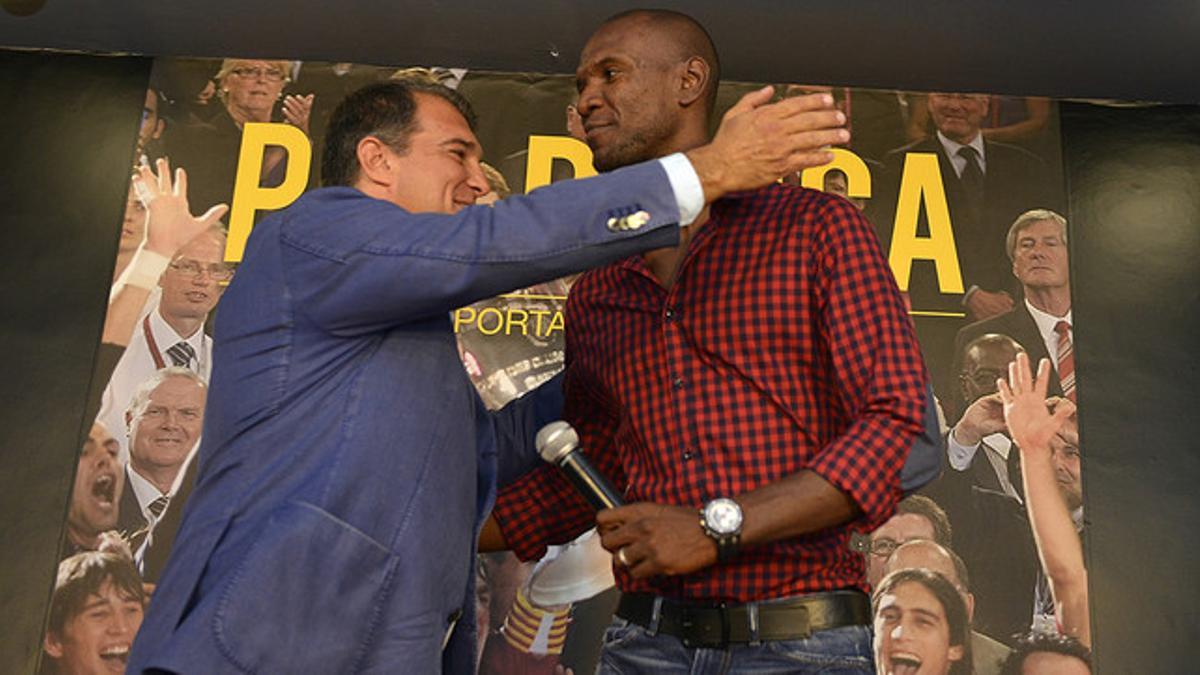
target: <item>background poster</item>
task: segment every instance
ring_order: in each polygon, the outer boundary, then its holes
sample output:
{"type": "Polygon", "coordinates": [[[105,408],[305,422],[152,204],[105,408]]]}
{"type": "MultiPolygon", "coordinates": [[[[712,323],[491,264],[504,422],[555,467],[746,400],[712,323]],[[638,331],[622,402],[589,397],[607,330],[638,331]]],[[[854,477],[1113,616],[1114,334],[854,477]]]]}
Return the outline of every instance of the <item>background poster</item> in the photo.
{"type": "MultiPolygon", "coordinates": [[[[230,203],[228,249],[214,254],[211,246],[180,251],[156,292],[131,316],[109,313],[93,405],[103,426],[81,453],[63,556],[97,546],[97,525],[128,535],[142,577],[152,584],[168,552],[171,533],[194,476],[189,452],[198,439],[203,402],[190,399],[191,421],[171,422],[170,452],[162,451],[153,474],[170,499],[154,514],[153,480],[130,468],[139,430],[151,428],[142,411],[125,419],[135,392],[162,365],[176,362],[171,350],[182,341],[181,366],[205,378],[211,365],[202,327],[218,309],[222,277],[235,272],[239,246],[254,221],[317,183],[324,123],[342,96],[362,85],[394,76],[398,69],[356,65],[270,61],[157,59],[130,168],[165,157],[188,172],[187,193],[193,214],[219,203],[230,203]],[[278,126],[256,130],[259,152],[242,155],[250,144],[238,122],[275,122],[278,126]],[[163,316],[164,302],[181,306],[177,313],[163,316]],[[145,339],[169,332],[182,340],[145,339]],[[294,146],[298,132],[311,143],[294,146]],[[155,534],[144,536],[150,520],[155,534]]],[[[813,170],[785,180],[845,195],[866,211],[912,304],[912,314],[949,428],[959,421],[972,393],[965,391],[959,331],[975,321],[1023,311],[1024,298],[1006,249],[1007,228],[1019,214],[1034,208],[1065,213],[1056,106],[1048,100],[949,94],[942,95],[779,82],[782,95],[828,87],[849,117],[853,140],[834,164],[839,171],[813,170]],[[969,194],[955,160],[939,156],[938,130],[983,128],[983,196],[969,194]],[[969,301],[982,291],[994,299],[978,308],[969,301]]],[[[1037,578],[1032,538],[1023,516],[1014,449],[977,452],[962,471],[950,465],[943,479],[926,490],[947,513],[952,529],[948,543],[966,559],[977,600],[976,629],[1001,642],[1033,625],[1037,578]],[[986,507],[996,518],[982,522],[978,512],[986,507]]],[[[590,153],[571,134],[568,106],[574,97],[572,77],[435,68],[403,72],[407,77],[432,77],[456,88],[475,104],[486,158],[518,194],[555,179],[588,174],[590,153]]],[[[467,372],[488,404],[495,407],[527,391],[562,366],[562,309],[568,285],[565,280],[464,308],[454,314],[467,372]]],[[[489,673],[545,668],[557,661],[588,673],[607,609],[605,596],[575,606],[564,639],[518,640],[495,634],[514,612],[542,611],[552,636],[562,605],[529,608],[513,602],[517,587],[528,586],[529,569],[497,558],[480,564],[488,579],[491,639],[547,656],[531,658],[489,654],[482,668],[489,673]]],[[[145,237],[147,213],[131,187],[113,279],[116,283],[145,237]]],[[[758,84],[728,82],[721,87],[721,111],[758,84]]],[[[1010,335],[1032,354],[1048,350],[1025,335],[1010,335]]],[[[585,590],[595,591],[594,578],[581,572],[585,590]]],[[[867,558],[879,554],[868,540],[862,547],[867,558]]]]}

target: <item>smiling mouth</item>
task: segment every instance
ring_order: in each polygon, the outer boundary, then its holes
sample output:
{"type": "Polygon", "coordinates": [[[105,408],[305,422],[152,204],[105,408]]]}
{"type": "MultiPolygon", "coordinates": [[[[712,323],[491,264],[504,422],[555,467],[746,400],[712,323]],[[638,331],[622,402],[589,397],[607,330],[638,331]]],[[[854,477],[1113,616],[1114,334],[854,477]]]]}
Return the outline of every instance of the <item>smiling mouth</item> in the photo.
{"type": "Polygon", "coordinates": [[[919,671],[921,664],[921,660],[917,655],[906,653],[899,653],[891,655],[890,664],[891,668],[889,672],[893,675],[914,675],[919,671]]]}
{"type": "Polygon", "coordinates": [[[101,651],[99,655],[102,660],[107,664],[111,664],[114,666],[119,666],[122,672],[126,665],[130,648],[130,644],[123,644],[108,647],[101,651]]]}
{"type": "Polygon", "coordinates": [[[187,299],[193,302],[203,302],[207,301],[209,297],[207,293],[199,292],[197,291],[187,292],[186,295],[187,299]]]}
{"type": "Polygon", "coordinates": [[[591,118],[591,119],[583,121],[582,125],[585,135],[589,136],[598,131],[615,126],[615,121],[607,119],[599,119],[591,118]]]}

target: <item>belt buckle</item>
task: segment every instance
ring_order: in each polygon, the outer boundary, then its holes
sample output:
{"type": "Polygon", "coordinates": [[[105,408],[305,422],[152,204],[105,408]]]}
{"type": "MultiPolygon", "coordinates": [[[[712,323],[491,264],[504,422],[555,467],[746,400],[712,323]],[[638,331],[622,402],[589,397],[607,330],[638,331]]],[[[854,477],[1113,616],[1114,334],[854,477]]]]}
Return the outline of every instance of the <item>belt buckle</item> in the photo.
{"type": "Polygon", "coordinates": [[[793,611],[799,610],[799,613],[803,620],[803,630],[799,632],[798,637],[793,639],[807,639],[811,637],[813,632],[810,607],[806,604],[793,608],[793,611]]]}
{"type": "Polygon", "coordinates": [[[692,607],[685,605],[681,607],[681,640],[686,648],[701,648],[724,649],[728,647],[730,630],[727,604],[723,602],[714,607],[692,607]],[[720,626],[719,634],[713,636],[711,628],[711,622],[702,620],[702,615],[716,613],[720,626]]]}

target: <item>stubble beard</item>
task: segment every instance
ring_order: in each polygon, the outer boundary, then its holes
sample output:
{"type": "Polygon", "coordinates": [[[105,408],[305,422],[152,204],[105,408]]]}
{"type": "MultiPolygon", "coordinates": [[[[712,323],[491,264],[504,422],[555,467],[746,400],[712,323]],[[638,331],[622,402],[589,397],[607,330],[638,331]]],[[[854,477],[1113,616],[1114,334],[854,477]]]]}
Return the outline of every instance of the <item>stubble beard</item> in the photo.
{"type": "Polygon", "coordinates": [[[640,130],[633,131],[609,144],[608,148],[593,148],[593,164],[597,171],[604,173],[617,169],[666,156],[674,151],[667,147],[674,130],[669,122],[660,118],[647,127],[640,130]]]}

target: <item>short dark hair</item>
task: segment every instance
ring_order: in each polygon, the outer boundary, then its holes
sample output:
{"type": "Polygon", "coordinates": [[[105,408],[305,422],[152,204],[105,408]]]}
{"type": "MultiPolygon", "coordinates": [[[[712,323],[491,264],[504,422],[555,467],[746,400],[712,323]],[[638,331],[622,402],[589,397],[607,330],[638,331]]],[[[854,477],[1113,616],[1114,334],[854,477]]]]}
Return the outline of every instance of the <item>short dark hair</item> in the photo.
{"type": "Polygon", "coordinates": [[[913,494],[899,501],[896,508],[896,515],[907,514],[915,514],[926,518],[932,525],[934,532],[934,541],[947,549],[951,548],[952,540],[952,530],[950,521],[945,511],[932,499],[924,495],[913,494]]]}
{"type": "Polygon", "coordinates": [[[463,116],[472,130],[476,129],[476,117],[468,101],[459,93],[442,85],[406,78],[366,86],[348,95],[335,109],[327,126],[321,169],[321,183],[325,186],[352,186],[358,177],[357,145],[366,136],[375,136],[399,154],[407,153],[409,137],[417,129],[415,93],[437,96],[453,105],[463,116]]]}
{"type": "Polygon", "coordinates": [[[1030,632],[1019,637],[1013,645],[1013,650],[1002,666],[1000,675],[1021,675],[1024,663],[1027,657],[1035,653],[1053,653],[1077,658],[1084,662],[1091,669],[1091,654],[1089,649],[1073,637],[1054,633],[1030,632]]]}
{"type": "Polygon", "coordinates": [[[949,675],[968,675],[972,673],[971,630],[964,600],[952,583],[942,575],[927,569],[917,568],[908,568],[894,571],[882,580],[872,596],[872,615],[878,614],[881,597],[905,583],[914,582],[923,586],[936,598],[943,608],[948,626],[949,646],[962,646],[962,657],[951,666],[949,675]]]}
{"type": "Polygon", "coordinates": [[[721,74],[720,62],[714,42],[711,36],[702,24],[694,18],[681,12],[665,9],[633,9],[620,12],[606,19],[601,26],[629,19],[647,21],[659,27],[669,35],[678,49],[679,58],[688,59],[694,56],[699,57],[709,65],[710,75],[704,95],[705,110],[710,117],[715,110],[721,74]]]}
{"type": "Polygon", "coordinates": [[[85,551],[66,558],[59,565],[50,608],[48,629],[53,635],[60,636],[68,620],[78,615],[86,605],[89,597],[98,594],[103,583],[110,580],[117,591],[127,598],[144,604],[147,600],[141,578],[126,548],[114,550],[85,551]]]}

